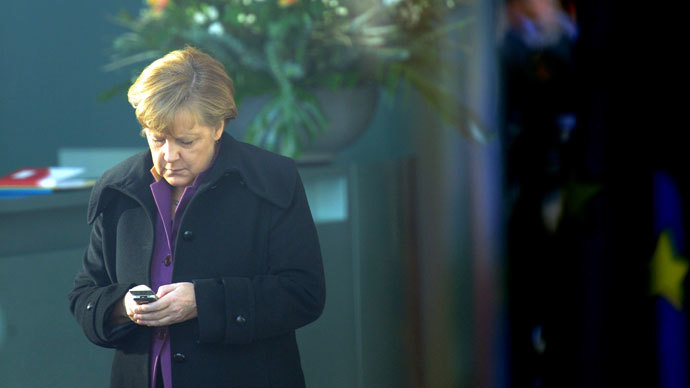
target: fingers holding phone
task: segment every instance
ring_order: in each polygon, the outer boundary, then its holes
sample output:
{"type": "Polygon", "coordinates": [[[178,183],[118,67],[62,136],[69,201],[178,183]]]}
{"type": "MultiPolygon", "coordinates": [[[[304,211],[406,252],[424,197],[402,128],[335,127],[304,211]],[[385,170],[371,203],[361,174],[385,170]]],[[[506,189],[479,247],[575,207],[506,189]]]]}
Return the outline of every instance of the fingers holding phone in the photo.
{"type": "Polygon", "coordinates": [[[124,302],[126,313],[130,320],[138,324],[141,324],[139,319],[138,321],[134,315],[140,312],[139,306],[152,303],[158,299],[154,292],[147,285],[139,285],[130,289],[128,293],[125,295],[124,302]]]}
{"type": "Polygon", "coordinates": [[[193,283],[186,282],[170,284],[161,286],[158,290],[156,301],[137,305],[133,308],[134,314],[130,317],[134,322],[140,325],[151,326],[165,326],[182,322],[197,317],[196,301],[193,283]]]}

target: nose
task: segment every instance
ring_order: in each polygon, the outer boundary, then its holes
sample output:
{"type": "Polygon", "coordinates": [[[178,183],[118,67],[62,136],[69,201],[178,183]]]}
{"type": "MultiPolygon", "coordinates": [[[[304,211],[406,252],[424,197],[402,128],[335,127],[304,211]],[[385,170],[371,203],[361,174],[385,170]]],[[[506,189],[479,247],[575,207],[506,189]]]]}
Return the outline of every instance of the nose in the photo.
{"type": "Polygon", "coordinates": [[[170,141],[166,141],[164,146],[162,150],[164,159],[167,163],[171,163],[179,159],[179,149],[170,141]]]}

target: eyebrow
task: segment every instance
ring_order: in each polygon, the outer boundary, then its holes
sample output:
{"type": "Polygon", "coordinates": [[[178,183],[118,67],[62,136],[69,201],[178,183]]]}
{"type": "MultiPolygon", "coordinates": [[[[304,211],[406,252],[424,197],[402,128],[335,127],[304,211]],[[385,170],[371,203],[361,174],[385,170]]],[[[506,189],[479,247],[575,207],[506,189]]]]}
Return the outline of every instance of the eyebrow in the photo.
{"type": "Polygon", "coordinates": [[[170,137],[177,141],[185,140],[194,139],[198,138],[198,135],[194,134],[179,136],[174,136],[160,132],[149,130],[150,136],[154,138],[163,138],[170,137]]]}

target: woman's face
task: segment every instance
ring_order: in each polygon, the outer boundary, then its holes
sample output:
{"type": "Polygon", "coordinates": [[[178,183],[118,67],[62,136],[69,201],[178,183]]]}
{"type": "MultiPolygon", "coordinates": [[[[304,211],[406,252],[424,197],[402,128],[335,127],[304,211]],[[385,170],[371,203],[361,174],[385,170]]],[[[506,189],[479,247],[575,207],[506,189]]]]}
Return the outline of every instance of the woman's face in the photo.
{"type": "Polygon", "coordinates": [[[223,123],[215,129],[182,119],[175,121],[174,129],[170,135],[146,129],[145,132],[156,172],[172,186],[177,187],[184,187],[192,185],[196,177],[210,165],[215,152],[215,142],[220,139],[224,127],[223,123]]]}

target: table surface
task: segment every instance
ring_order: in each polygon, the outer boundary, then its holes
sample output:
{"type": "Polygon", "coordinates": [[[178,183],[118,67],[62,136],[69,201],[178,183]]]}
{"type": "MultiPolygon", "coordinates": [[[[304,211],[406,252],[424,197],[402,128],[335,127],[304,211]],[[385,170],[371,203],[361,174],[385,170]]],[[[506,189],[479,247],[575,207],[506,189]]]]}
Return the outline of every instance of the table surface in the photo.
{"type": "Polygon", "coordinates": [[[72,207],[87,204],[90,196],[91,188],[86,189],[59,191],[48,194],[32,195],[24,197],[14,198],[0,198],[0,215],[4,214],[31,211],[37,211],[56,208],[72,207]]]}

